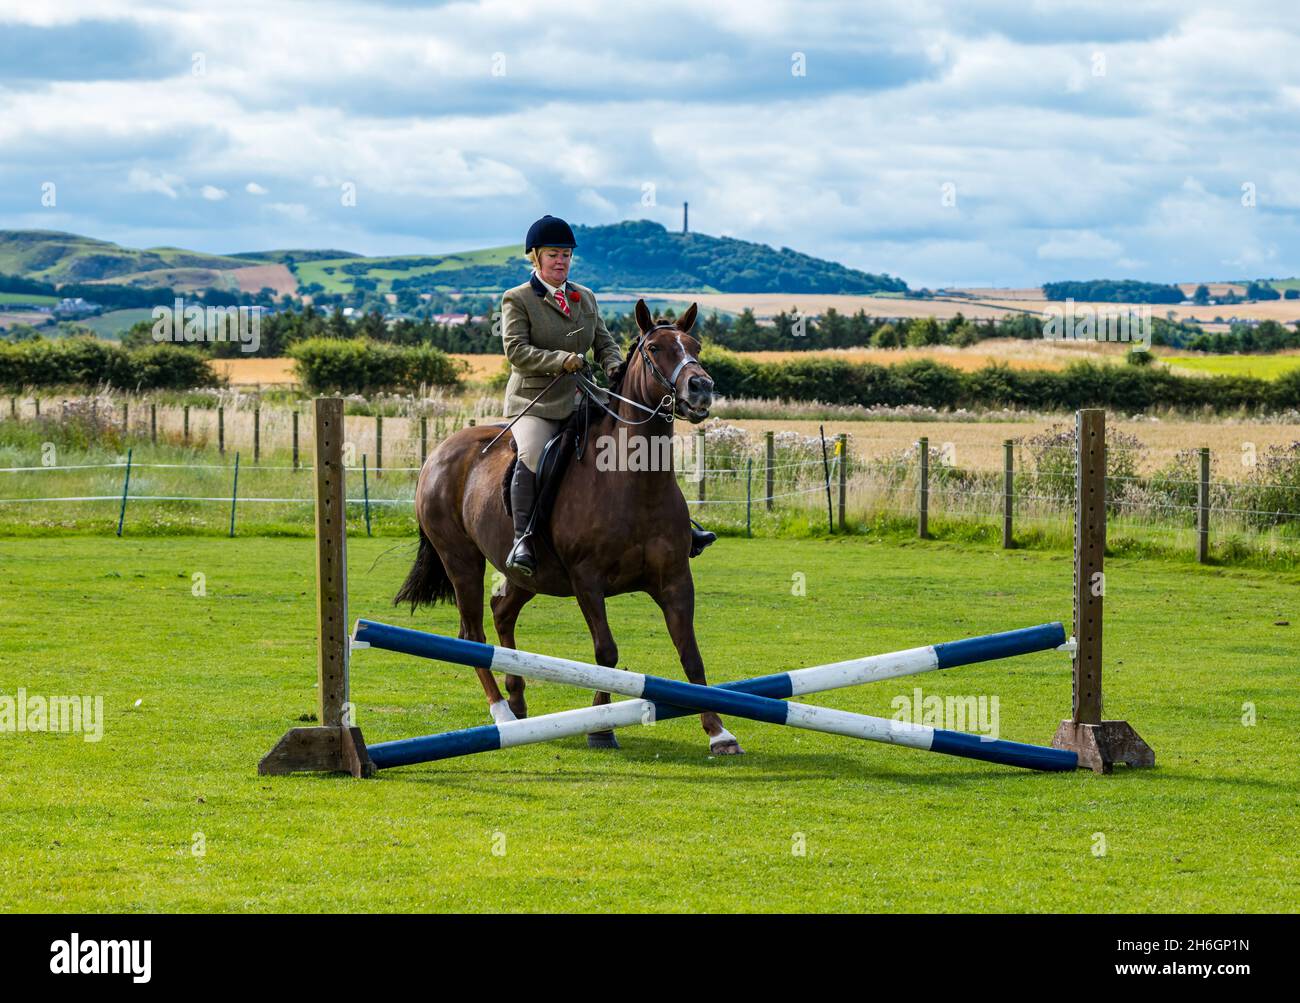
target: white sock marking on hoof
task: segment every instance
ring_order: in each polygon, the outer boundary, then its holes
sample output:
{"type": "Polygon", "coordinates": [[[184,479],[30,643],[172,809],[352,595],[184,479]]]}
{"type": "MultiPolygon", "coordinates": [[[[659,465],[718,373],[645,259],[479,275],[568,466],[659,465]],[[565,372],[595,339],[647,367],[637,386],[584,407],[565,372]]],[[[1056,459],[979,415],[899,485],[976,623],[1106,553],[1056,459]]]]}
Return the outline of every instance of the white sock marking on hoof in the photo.
{"type": "Polygon", "coordinates": [[[734,742],[738,744],[737,738],[724,727],[717,735],[710,737],[710,747],[711,749],[719,745],[734,742]]]}
{"type": "Polygon", "coordinates": [[[502,701],[491,703],[489,707],[492,718],[495,723],[499,724],[517,720],[516,716],[510,708],[506,699],[502,701]]]}

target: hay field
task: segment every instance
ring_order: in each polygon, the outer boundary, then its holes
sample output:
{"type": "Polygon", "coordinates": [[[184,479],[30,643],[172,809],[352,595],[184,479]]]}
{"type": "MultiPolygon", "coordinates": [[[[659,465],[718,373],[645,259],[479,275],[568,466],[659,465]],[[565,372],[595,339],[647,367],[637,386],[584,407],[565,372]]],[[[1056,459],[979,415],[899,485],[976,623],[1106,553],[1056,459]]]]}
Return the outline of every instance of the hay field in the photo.
{"type": "Polygon", "coordinates": [[[974,371],[993,363],[1001,363],[1016,369],[1043,369],[1058,370],[1085,357],[1097,361],[1121,361],[1127,351],[1128,345],[1100,343],[1034,342],[1006,339],[991,339],[966,348],[951,346],[893,349],[852,348],[815,351],[759,351],[739,353],[747,358],[762,362],[784,362],[815,357],[828,357],[851,362],[890,365],[921,359],[930,359],[967,372],[974,371]]]}
{"type": "MultiPolygon", "coordinates": [[[[853,315],[861,309],[867,316],[908,319],[931,316],[944,321],[959,313],[971,320],[997,319],[1028,312],[1038,314],[1050,306],[1064,307],[1064,303],[1029,297],[1030,290],[991,290],[998,295],[976,299],[904,299],[867,295],[775,294],[692,294],[682,296],[699,304],[701,309],[716,309],[737,314],[750,307],[758,319],[770,319],[780,312],[796,309],[803,315],[821,314],[831,307],[841,314],[853,315]]],[[[1172,314],[1175,320],[1193,320],[1213,329],[1215,317],[1263,320],[1270,319],[1289,324],[1300,320],[1300,301],[1275,300],[1248,304],[1202,306],[1152,304],[1152,315],[1162,317],[1172,314]]],[[[1077,301],[1075,307],[1088,306],[1099,310],[1114,309],[1120,304],[1077,301]]]]}
{"type": "Polygon", "coordinates": [[[235,269],[227,273],[237,284],[241,292],[256,293],[265,287],[272,288],[278,295],[297,293],[298,283],[292,272],[284,264],[267,264],[235,269]]]}
{"type": "MultiPolygon", "coordinates": [[[[230,380],[233,387],[269,387],[294,385],[297,381],[293,371],[293,360],[288,358],[270,358],[251,357],[245,358],[211,360],[210,364],[218,374],[230,380]]],[[[451,353],[452,357],[463,362],[468,366],[467,377],[470,381],[482,382],[495,375],[500,369],[504,360],[504,355],[491,355],[451,353]]]]}
{"type": "MultiPolygon", "coordinates": [[[[847,433],[853,456],[873,458],[895,456],[912,447],[921,436],[928,437],[932,449],[943,449],[951,443],[953,463],[966,469],[999,470],[1003,462],[1003,440],[1031,436],[1055,426],[1069,427],[1069,415],[1056,420],[1032,420],[1020,422],[883,421],[824,421],[797,419],[716,419],[719,423],[744,429],[751,440],[759,444],[768,430],[793,431],[806,436],[817,436],[819,424],[824,426],[828,442],[841,433],[847,433]]],[[[1300,442],[1300,424],[1214,423],[1191,421],[1126,421],[1109,414],[1108,427],[1136,436],[1148,450],[1140,471],[1148,474],[1171,463],[1179,451],[1206,446],[1212,450],[1214,478],[1232,480],[1243,479],[1250,471],[1240,458],[1248,456],[1251,443],[1257,456],[1270,446],[1300,442]]]]}

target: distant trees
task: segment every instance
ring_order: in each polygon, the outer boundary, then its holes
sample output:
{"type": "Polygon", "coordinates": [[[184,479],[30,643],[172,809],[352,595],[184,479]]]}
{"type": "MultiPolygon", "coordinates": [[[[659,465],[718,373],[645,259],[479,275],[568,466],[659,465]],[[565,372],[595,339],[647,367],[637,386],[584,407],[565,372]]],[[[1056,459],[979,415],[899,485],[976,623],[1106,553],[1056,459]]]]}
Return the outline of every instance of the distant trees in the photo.
{"type": "Polygon", "coordinates": [[[1158,304],[1183,302],[1184,295],[1179,286],[1130,280],[1097,279],[1084,281],[1063,281],[1043,284],[1042,291],[1048,300],[1064,300],[1158,304]]]}

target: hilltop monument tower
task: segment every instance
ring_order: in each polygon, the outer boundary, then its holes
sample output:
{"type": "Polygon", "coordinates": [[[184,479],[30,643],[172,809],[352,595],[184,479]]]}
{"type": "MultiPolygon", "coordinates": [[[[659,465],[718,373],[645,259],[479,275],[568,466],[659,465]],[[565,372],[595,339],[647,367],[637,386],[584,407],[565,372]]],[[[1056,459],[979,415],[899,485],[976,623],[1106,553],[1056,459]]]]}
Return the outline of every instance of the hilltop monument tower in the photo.
{"type": "Polygon", "coordinates": [[[689,203],[684,201],[683,206],[683,226],[682,233],[684,234],[688,233],[688,207],[689,203]]]}

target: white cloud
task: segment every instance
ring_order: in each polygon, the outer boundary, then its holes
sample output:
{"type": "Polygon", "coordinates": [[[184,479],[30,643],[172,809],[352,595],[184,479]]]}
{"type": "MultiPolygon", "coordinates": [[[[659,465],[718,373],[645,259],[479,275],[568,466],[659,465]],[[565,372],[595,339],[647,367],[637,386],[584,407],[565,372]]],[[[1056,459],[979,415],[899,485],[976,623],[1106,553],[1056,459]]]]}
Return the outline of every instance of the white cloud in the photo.
{"type": "Polygon", "coordinates": [[[209,201],[220,201],[228,198],[228,192],[215,186],[209,185],[204,185],[201,189],[201,197],[209,201]]]}
{"type": "Polygon", "coordinates": [[[277,215],[294,223],[308,223],[312,221],[313,215],[305,205],[298,203],[286,203],[277,202],[268,204],[266,208],[277,215]]]}
{"type": "Polygon", "coordinates": [[[1123,249],[1120,244],[1089,230],[1080,231],[1053,233],[1047,241],[1037,247],[1037,256],[1042,259],[1053,260],[1072,260],[1113,259],[1122,253],[1123,249]]]}
{"type": "Polygon", "coordinates": [[[178,199],[177,188],[183,180],[180,176],[168,173],[155,174],[143,168],[133,168],[128,175],[128,185],[131,190],[140,192],[162,194],[172,199],[178,199]]]}
{"type": "MultiPolygon", "coordinates": [[[[376,251],[511,241],[543,210],[588,223],[648,216],[676,229],[683,199],[691,202],[691,229],[783,245],[930,286],[969,276],[1021,286],[1087,269],[1167,281],[1217,278],[1224,268],[1300,272],[1300,176],[1289,166],[1300,138],[1300,75],[1294,56],[1300,37],[1289,3],[1251,5],[1249,17],[1206,2],[1046,5],[1013,0],[926,4],[884,0],[871,18],[846,3],[797,8],[780,0],[728,0],[704,7],[682,0],[609,14],[589,0],[567,7],[583,18],[583,74],[554,73],[557,58],[572,56],[573,39],[542,0],[484,0],[437,7],[377,7],[344,0],[312,8],[237,2],[217,8],[189,0],[132,8],[106,0],[67,0],[57,8],[0,0],[0,22],[44,24],[118,16],[204,43],[208,75],[194,79],[184,57],[167,79],[59,80],[29,86],[0,69],[0,168],[7,177],[62,177],[79,191],[84,231],[108,239],[151,231],[152,242],[220,249],[283,246],[282,240],[376,251]],[[179,221],[163,199],[118,200],[126,164],[128,190],[173,200],[225,189],[187,189],[184,178],[258,177],[241,187],[255,199],[226,199],[221,220],[179,221]],[[915,68],[890,86],[863,84],[882,52],[915,68]],[[643,44],[676,22],[695,40],[689,52],[643,44]],[[1259,205],[1248,211],[1238,203],[1242,180],[1258,182],[1259,205]],[[809,77],[791,82],[789,52],[807,52],[809,77]],[[358,207],[339,212],[341,181],[358,185],[358,207]],[[938,185],[956,183],[957,209],[941,206],[938,185]],[[658,207],[638,204],[644,182],[657,185],[658,207]],[[496,51],[507,53],[505,77],[490,75],[496,51]],[[1106,57],[1105,77],[1091,75],[1096,51],[1106,57]]],[[[25,203],[0,190],[0,214],[19,219],[25,203]]]]}

